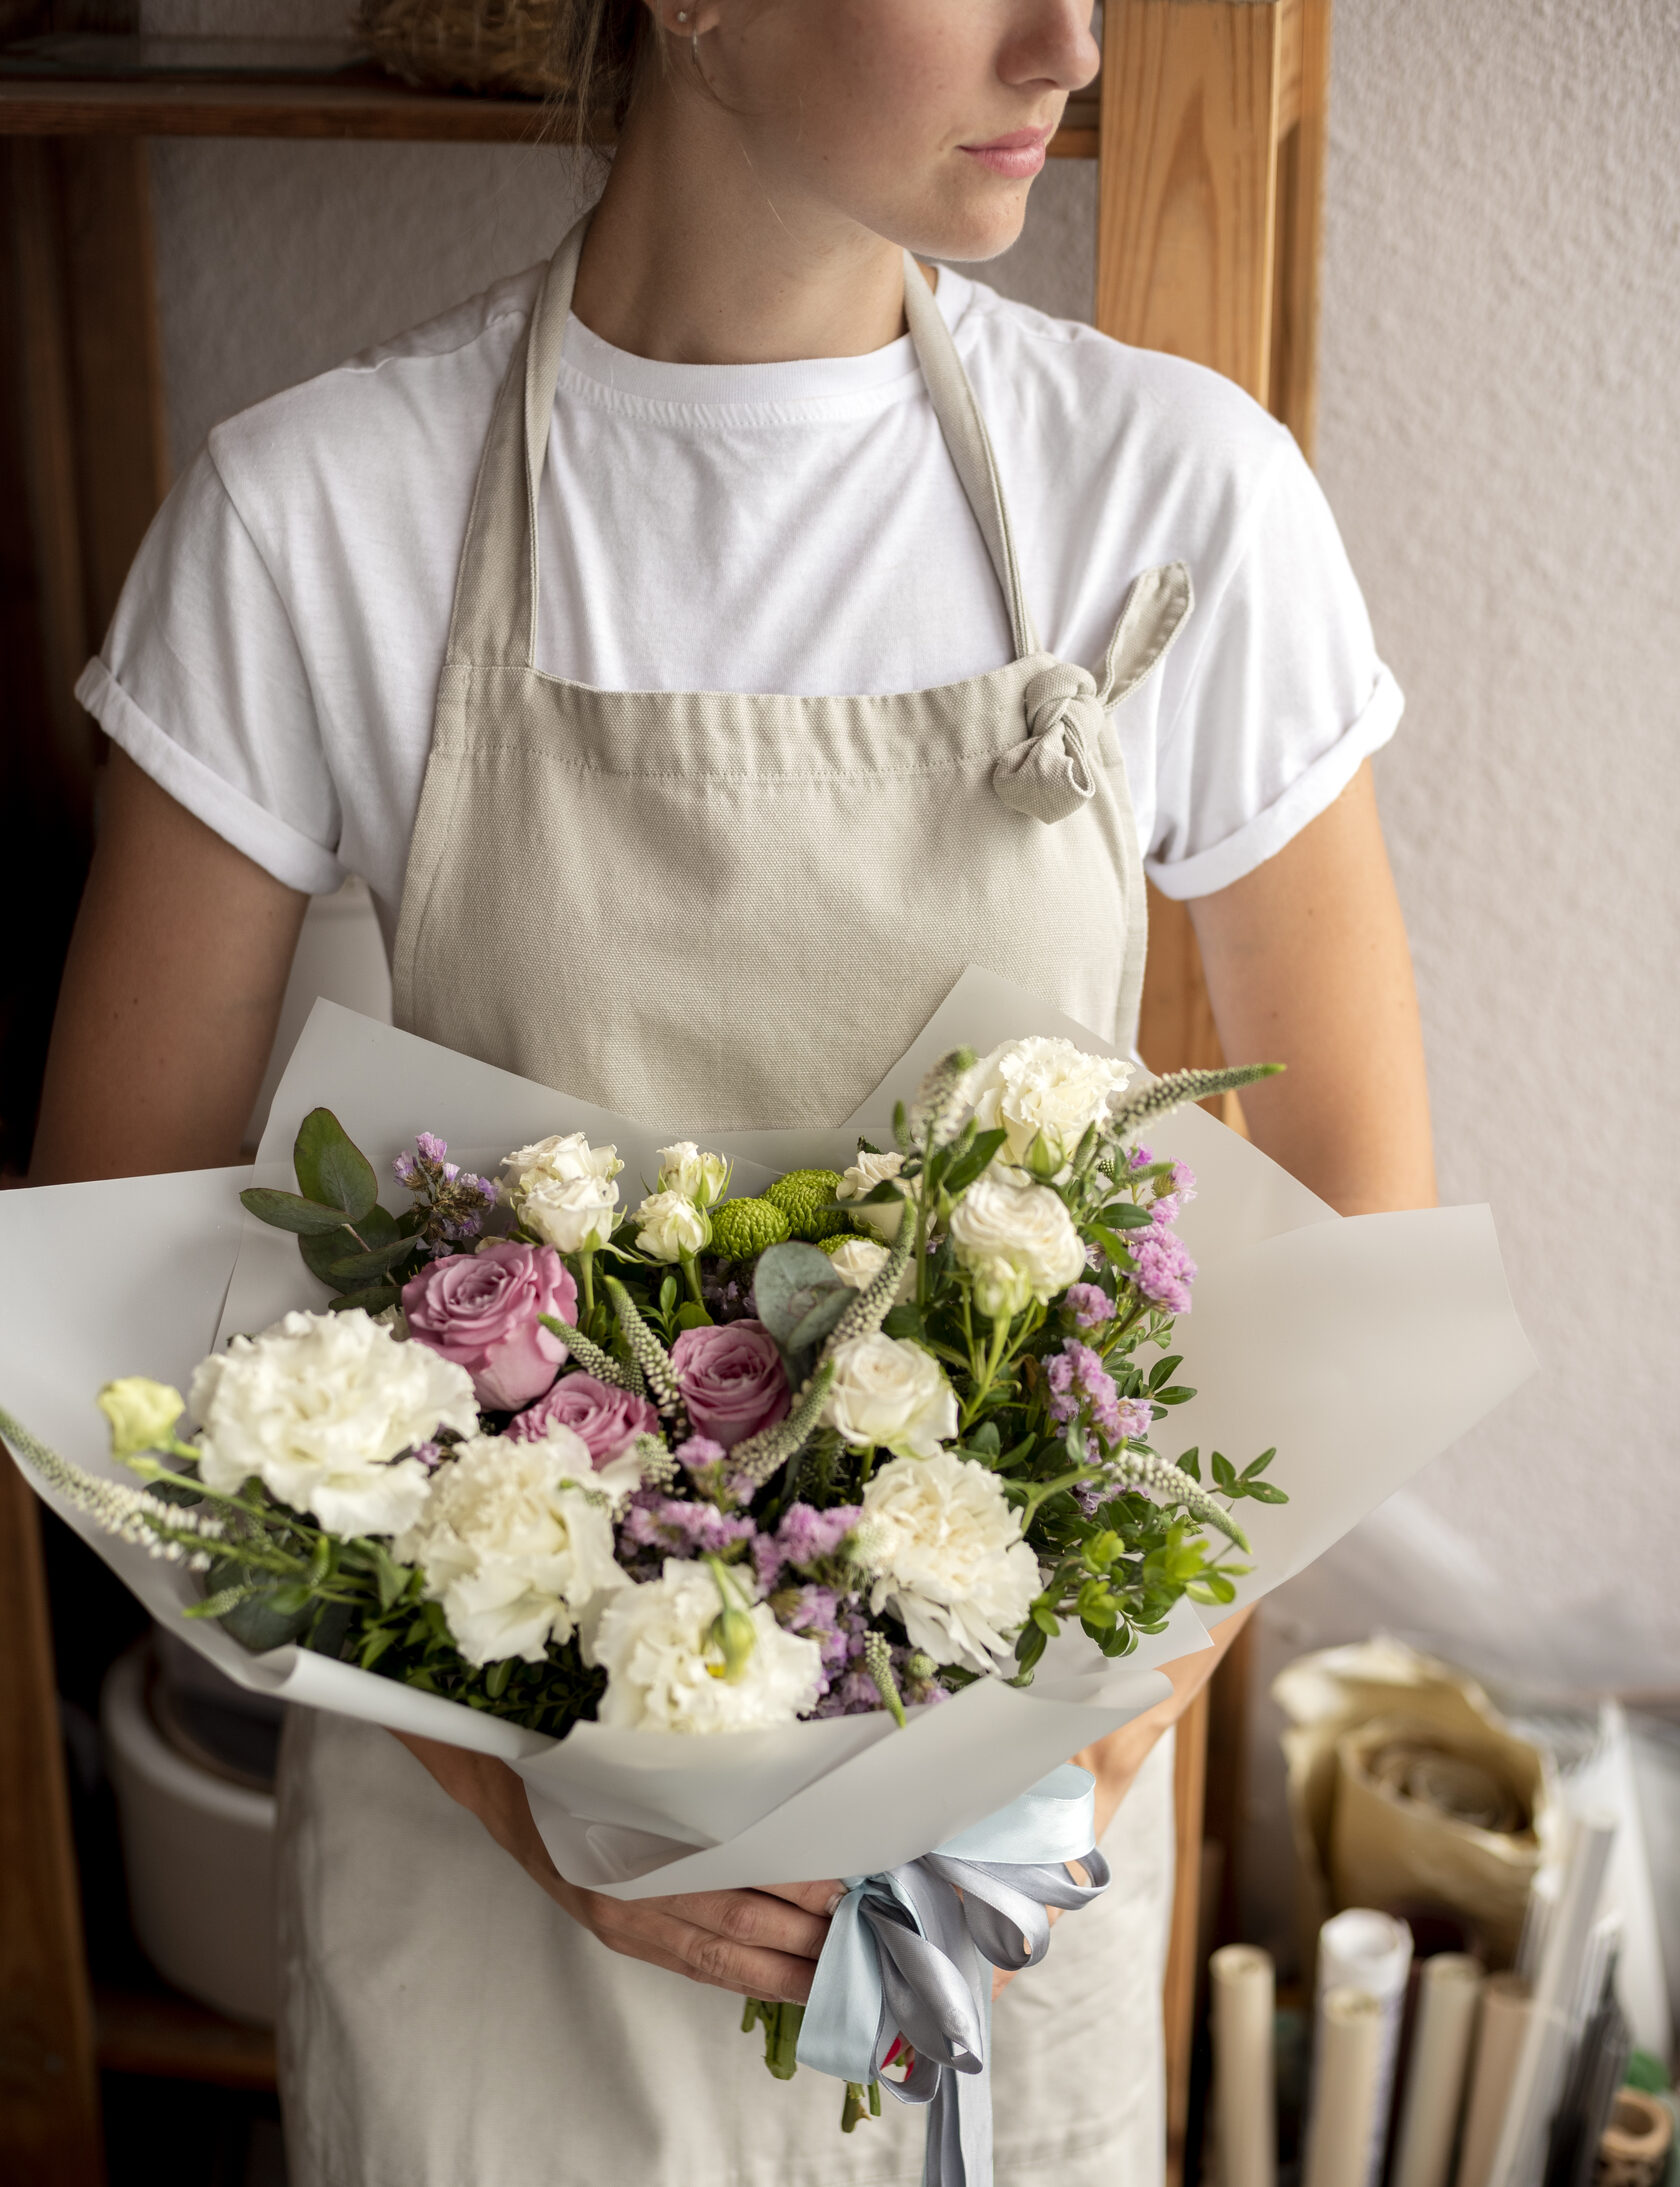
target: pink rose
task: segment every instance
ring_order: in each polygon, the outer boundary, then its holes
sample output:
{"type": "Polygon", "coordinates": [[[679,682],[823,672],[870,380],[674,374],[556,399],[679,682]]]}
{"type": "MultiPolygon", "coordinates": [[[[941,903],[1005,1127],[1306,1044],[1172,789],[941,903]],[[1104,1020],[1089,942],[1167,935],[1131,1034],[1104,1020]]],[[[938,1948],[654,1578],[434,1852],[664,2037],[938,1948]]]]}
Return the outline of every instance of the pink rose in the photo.
{"type": "Polygon", "coordinates": [[[505,1433],[513,1439],[539,1439],[556,1422],[573,1430],[584,1441],[597,1470],[616,1458],[640,1433],[659,1434],[658,1412],[645,1398],[609,1385],[584,1372],[576,1371],[559,1379],[542,1399],[511,1421],[505,1433]]]}
{"type": "Polygon", "coordinates": [[[784,1418],[791,1399],[780,1355],[768,1330],[757,1320],[745,1319],[726,1324],[683,1330],[671,1349],[672,1364],[694,1429],[728,1448],[784,1418]]]}
{"type": "Polygon", "coordinates": [[[538,1321],[542,1313],[572,1324],[578,1299],[574,1279],[554,1248],[500,1240],[476,1252],[453,1255],[432,1262],[403,1288],[402,1303],[411,1337],[470,1372],[479,1404],[491,1410],[510,1411],[523,1407],[548,1389],[567,1354],[564,1344],[538,1321]]]}

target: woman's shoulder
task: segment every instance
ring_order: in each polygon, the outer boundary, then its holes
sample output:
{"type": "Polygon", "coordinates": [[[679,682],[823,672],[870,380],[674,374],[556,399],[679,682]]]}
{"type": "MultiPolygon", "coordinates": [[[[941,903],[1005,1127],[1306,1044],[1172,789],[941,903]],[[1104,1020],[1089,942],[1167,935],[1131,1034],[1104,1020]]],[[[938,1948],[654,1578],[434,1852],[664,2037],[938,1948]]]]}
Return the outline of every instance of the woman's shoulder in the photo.
{"type": "Polygon", "coordinates": [[[438,316],[249,407],[215,426],[206,440],[210,460],[229,492],[247,515],[273,507],[276,516],[288,500],[347,494],[363,500],[383,482],[395,490],[423,475],[450,448],[466,448],[475,459],[510,356],[528,319],[542,271],[541,265],[507,278],[438,316]]]}
{"type": "Polygon", "coordinates": [[[1118,463],[1149,470],[1164,487],[1168,476],[1207,489],[1229,488],[1244,496],[1269,472],[1297,455],[1292,437],[1264,408],[1225,375],[1175,355],[1123,344],[1083,321],[1054,317],[967,276],[942,275],[948,320],[988,420],[1003,438],[1028,443],[1033,455],[1061,466],[1076,461],[1086,476],[1099,475],[1118,463]]]}

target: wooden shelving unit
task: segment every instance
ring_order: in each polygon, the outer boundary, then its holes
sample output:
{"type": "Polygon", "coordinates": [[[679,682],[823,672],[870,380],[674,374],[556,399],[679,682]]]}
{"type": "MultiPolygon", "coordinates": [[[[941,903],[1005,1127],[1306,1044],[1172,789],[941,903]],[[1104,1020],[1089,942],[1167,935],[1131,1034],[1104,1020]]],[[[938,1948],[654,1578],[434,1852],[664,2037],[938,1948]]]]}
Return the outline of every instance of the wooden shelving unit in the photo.
{"type": "MultiPolygon", "coordinates": [[[[149,62],[136,41],[72,33],[52,45],[0,46],[0,629],[10,674],[0,681],[0,786],[28,806],[37,872],[13,873],[14,901],[31,904],[48,1008],[69,911],[47,914],[89,843],[95,749],[69,687],[107,622],[128,563],[167,483],[145,141],[151,135],[540,145],[555,135],[541,104],[412,91],[364,65],[296,67],[253,42],[244,67],[184,66],[180,47],[149,62]]],[[[1051,152],[1098,162],[1096,323],[1115,338],[1184,355],[1229,374],[1289,425],[1310,455],[1331,0],[1106,0],[1104,70],[1095,91],[1072,103],[1051,152]]],[[[0,2176],[61,2187],[99,2187],[98,2068],[270,2088],[274,2059],[269,2039],[163,1993],[93,1994],[86,1976],[56,1717],[50,1634],[32,1499],[3,1460],[0,1467],[0,1874],[0,2176]]],[[[1166,1995],[1170,2187],[1183,2175],[1205,1836],[1229,1885],[1237,1843],[1248,1652],[1241,1646],[1180,1727],[1176,1775],[1178,1874],[1166,1995]]],[[[1217,1060],[1217,1044],[1185,909],[1153,897],[1141,1047],[1157,1070],[1217,1060]]],[[[18,0],[0,0],[0,29],[17,24],[18,0]]],[[[76,5],[55,0],[59,31],[76,5]]]]}

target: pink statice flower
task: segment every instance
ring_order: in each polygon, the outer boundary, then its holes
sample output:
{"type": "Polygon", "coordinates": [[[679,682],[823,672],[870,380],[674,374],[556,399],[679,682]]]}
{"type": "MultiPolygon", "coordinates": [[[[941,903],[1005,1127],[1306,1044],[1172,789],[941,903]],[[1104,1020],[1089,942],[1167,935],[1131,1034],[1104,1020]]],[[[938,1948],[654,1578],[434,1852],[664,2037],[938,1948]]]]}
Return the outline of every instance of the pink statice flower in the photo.
{"type": "Polygon", "coordinates": [[[750,1517],[722,1512],[714,1504],[676,1498],[649,1491],[637,1491],[620,1528],[621,1539],[632,1546],[666,1556],[693,1558],[706,1554],[720,1555],[755,1538],[756,1530],[750,1517]]]}
{"type": "Polygon", "coordinates": [[[1145,1169],[1151,1166],[1154,1158],[1150,1150],[1140,1144],[1133,1151],[1129,1159],[1129,1168],[1134,1171],[1145,1169]]]}
{"type": "Polygon", "coordinates": [[[1046,1380],[1050,1391],[1049,1408],[1052,1418],[1062,1423],[1070,1422],[1083,1410],[1104,1440],[1114,1440],[1118,1432],[1119,1400],[1115,1384],[1097,1351],[1071,1337],[1045,1364],[1046,1380]]]}
{"type": "Polygon", "coordinates": [[[1063,1306],[1072,1314],[1077,1327],[1087,1329],[1099,1326],[1113,1317],[1114,1305],[1098,1285],[1075,1283],[1063,1294],[1063,1306]]]}
{"type": "Polygon", "coordinates": [[[775,1587],[785,1567],[806,1571],[835,1554],[861,1518],[862,1506],[838,1506],[823,1510],[798,1501],[789,1507],[774,1535],[759,1535],[753,1551],[762,1585],[768,1591],[775,1587]]]}
{"type": "Polygon", "coordinates": [[[1166,1227],[1177,1220],[1184,1206],[1197,1197],[1195,1172],[1187,1164],[1174,1161],[1167,1186],[1150,1205],[1151,1220],[1158,1227],[1166,1227]]]}
{"type": "Polygon", "coordinates": [[[1192,1303],[1190,1285],[1196,1274],[1196,1264],[1181,1240],[1168,1230],[1154,1230],[1133,1236],[1128,1247],[1136,1268],[1132,1280],[1144,1296],[1175,1315],[1190,1311],[1192,1303]]]}

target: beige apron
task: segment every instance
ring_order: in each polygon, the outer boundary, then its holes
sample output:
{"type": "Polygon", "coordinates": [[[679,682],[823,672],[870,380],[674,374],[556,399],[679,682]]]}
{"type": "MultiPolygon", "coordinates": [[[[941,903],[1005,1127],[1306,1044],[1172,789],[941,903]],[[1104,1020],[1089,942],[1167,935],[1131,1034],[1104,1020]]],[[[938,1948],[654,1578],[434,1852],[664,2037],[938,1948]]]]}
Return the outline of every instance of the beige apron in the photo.
{"type": "MultiPolygon", "coordinates": [[[[536,670],[537,504],[582,225],[556,254],[494,412],[472,505],[398,930],[394,982],[398,1024],[584,1099],[687,1130],[836,1123],[860,1104],[971,961],[1029,985],[1117,1044],[1131,1043],[1144,964],[1144,897],[1139,847],[1111,710],[1157,663],[1189,609],[1189,579],[1178,564],[1137,578],[1097,681],[1037,647],[988,439],[953,344],[920,270],[906,258],[906,314],[936,416],[1009,604],[1016,659],[1002,669],[933,690],[864,698],[603,692],[536,670]]],[[[920,2180],[923,2116],[888,2100],[882,2122],[840,2137],[837,2084],[808,2071],[778,2085],[739,2028],[740,2001],[607,1951],[552,1904],[395,1741],[340,1719],[293,1714],[282,1775],[282,2078],[295,2187],[904,2187],[920,2180]]],[[[1153,1755],[1106,1839],[1115,1887],[1059,1930],[1045,1966],[1015,1981],[999,2005],[994,2042],[998,2187],[1152,2187],[1161,2174],[1160,1996],[1171,1863],[1170,1768],[1166,1746],[1153,1755]]]]}

